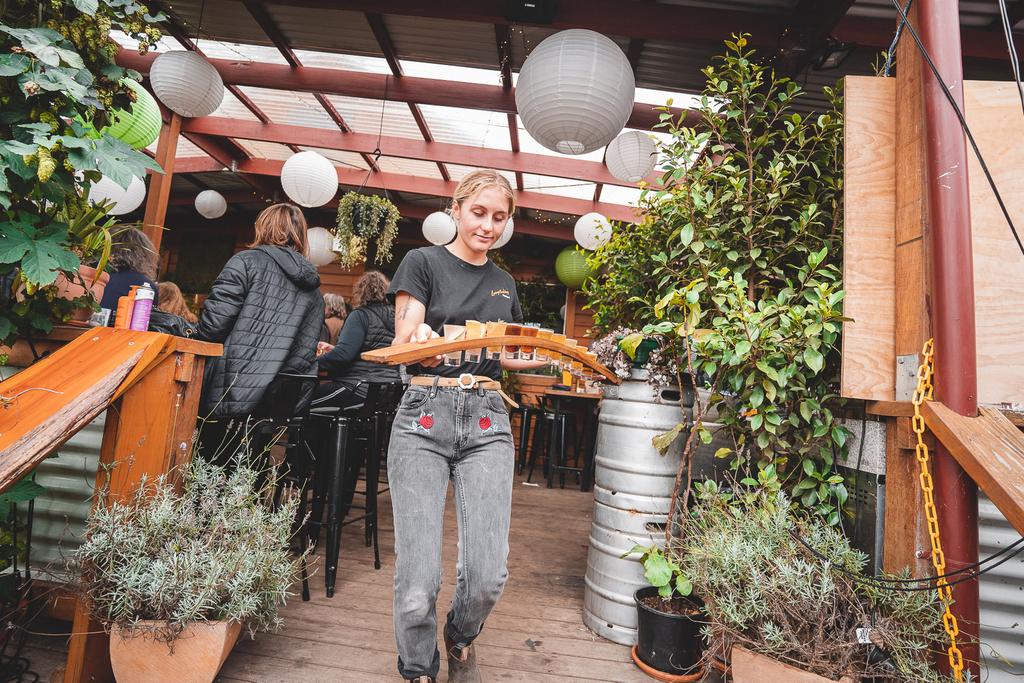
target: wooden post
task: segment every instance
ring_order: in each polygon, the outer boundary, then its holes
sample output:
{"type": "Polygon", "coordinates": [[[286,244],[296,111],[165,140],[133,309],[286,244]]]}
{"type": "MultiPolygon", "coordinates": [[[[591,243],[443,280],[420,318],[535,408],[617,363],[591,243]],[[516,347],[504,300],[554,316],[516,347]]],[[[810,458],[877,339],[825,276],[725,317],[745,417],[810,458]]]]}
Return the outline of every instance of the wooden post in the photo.
{"type": "MultiPolygon", "coordinates": [[[[144,475],[151,479],[170,471],[173,478],[189,460],[200,395],[205,357],[218,346],[182,339],[177,342],[175,349],[161,360],[108,409],[96,485],[97,491],[108,486],[110,500],[123,500],[132,497],[144,475]]],[[[80,598],[76,605],[64,679],[64,683],[106,682],[114,680],[109,661],[109,641],[101,623],[91,618],[87,602],[80,598]]]]}
{"type": "MultiPolygon", "coordinates": [[[[926,261],[927,198],[924,174],[924,141],[923,60],[910,34],[904,33],[896,52],[895,105],[895,194],[896,198],[895,215],[895,354],[904,361],[897,363],[896,400],[906,401],[907,373],[915,371],[923,344],[930,335],[930,324],[927,307],[927,272],[926,261]]],[[[931,565],[925,553],[930,551],[919,483],[918,470],[912,443],[896,436],[910,434],[909,417],[897,417],[887,420],[885,536],[883,554],[883,568],[892,574],[908,567],[914,577],[931,574],[931,565]]],[[[918,8],[915,4],[908,15],[911,25],[917,26],[918,8]]]]}
{"type": "Polygon", "coordinates": [[[159,253],[163,230],[165,226],[167,210],[174,169],[176,150],[182,123],[181,116],[172,112],[170,120],[162,126],[155,159],[162,169],[163,173],[151,173],[143,224],[143,231],[153,242],[155,250],[159,253]]]}

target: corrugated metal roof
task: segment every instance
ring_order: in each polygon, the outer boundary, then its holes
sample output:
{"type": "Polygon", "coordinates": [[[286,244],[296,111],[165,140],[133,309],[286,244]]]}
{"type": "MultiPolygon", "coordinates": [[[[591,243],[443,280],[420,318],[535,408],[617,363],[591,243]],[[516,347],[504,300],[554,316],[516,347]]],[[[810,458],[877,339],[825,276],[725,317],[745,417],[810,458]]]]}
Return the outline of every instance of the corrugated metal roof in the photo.
{"type": "Polygon", "coordinates": [[[498,56],[494,29],[492,25],[475,22],[419,17],[392,15],[384,15],[384,20],[397,54],[404,59],[498,69],[498,56]]]}
{"type": "Polygon", "coordinates": [[[426,178],[441,179],[439,169],[435,163],[427,161],[382,156],[378,161],[378,165],[383,172],[395,173],[426,178]]]}
{"type": "Polygon", "coordinates": [[[355,168],[363,170],[368,170],[368,166],[362,157],[357,153],[319,148],[307,146],[299,146],[303,150],[309,150],[317,152],[333,162],[337,165],[347,168],[355,168]]]}
{"type": "Polygon", "coordinates": [[[250,87],[240,87],[241,91],[249,97],[273,122],[301,126],[337,130],[337,125],[311,93],[297,92],[250,87]]]}
{"type": "Polygon", "coordinates": [[[274,160],[287,160],[295,153],[285,145],[276,143],[238,139],[234,139],[235,142],[253,157],[274,160]]]}

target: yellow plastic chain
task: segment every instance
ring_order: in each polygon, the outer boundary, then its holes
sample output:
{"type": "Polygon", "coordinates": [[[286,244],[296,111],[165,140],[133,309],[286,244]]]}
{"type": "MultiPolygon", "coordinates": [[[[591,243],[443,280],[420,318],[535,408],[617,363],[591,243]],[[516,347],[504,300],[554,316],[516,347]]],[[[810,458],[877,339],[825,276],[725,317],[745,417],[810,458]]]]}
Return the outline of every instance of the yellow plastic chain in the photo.
{"type": "MultiPolygon", "coordinates": [[[[934,501],[933,481],[930,471],[930,456],[928,447],[924,440],[925,424],[920,408],[925,400],[932,400],[934,391],[932,379],[934,371],[934,348],[933,339],[929,339],[924,345],[922,352],[922,362],[917,371],[917,386],[913,395],[914,415],[912,419],[912,427],[917,439],[915,453],[919,466],[919,478],[924,501],[924,507],[931,546],[931,559],[937,575],[941,576],[945,574],[946,563],[940,540],[937,512],[934,501]]],[[[952,592],[946,578],[938,578],[936,582],[937,591],[944,608],[943,625],[950,642],[947,651],[949,664],[957,682],[963,680],[963,655],[957,644],[957,638],[959,631],[957,619],[951,612],[952,592]]]]}

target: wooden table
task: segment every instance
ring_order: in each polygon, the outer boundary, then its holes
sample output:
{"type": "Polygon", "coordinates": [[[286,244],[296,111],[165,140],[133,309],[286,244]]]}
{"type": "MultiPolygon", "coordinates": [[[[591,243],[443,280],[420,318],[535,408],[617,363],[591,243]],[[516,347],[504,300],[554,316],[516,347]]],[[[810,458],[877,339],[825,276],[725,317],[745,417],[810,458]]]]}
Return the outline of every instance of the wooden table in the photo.
{"type": "Polygon", "coordinates": [[[547,477],[547,487],[552,488],[555,470],[559,473],[560,485],[564,488],[566,471],[579,472],[581,481],[580,485],[581,491],[588,491],[593,468],[593,443],[588,444],[588,436],[595,427],[596,403],[584,406],[579,445],[576,449],[577,453],[583,449],[583,463],[581,467],[568,467],[564,465],[565,454],[564,449],[564,434],[562,440],[563,448],[557,450],[555,425],[558,423],[562,399],[581,399],[585,401],[599,401],[603,395],[599,392],[578,392],[569,390],[549,388],[542,393],[546,397],[552,397],[554,420],[550,435],[549,452],[553,454],[557,453],[557,464],[552,457],[549,463],[547,477]]]}

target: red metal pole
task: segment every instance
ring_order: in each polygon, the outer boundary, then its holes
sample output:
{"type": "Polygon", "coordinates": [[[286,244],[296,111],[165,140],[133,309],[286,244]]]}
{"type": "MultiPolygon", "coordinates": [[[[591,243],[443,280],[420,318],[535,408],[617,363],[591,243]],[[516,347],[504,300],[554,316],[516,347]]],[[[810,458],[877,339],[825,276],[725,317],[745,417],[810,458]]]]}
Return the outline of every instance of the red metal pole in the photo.
{"type": "MultiPolygon", "coordinates": [[[[963,415],[977,415],[976,353],[973,269],[966,140],[955,113],[940,89],[946,87],[963,110],[963,79],[958,0],[920,0],[919,33],[946,86],[938,82],[924,63],[927,176],[930,214],[932,286],[932,316],[935,342],[936,399],[963,415]]],[[[948,573],[978,561],[978,514],[977,487],[942,445],[936,449],[933,473],[940,531],[948,573]]],[[[966,667],[977,681],[980,674],[978,639],[979,603],[978,581],[967,581],[953,587],[954,611],[962,635],[958,643],[963,653],[966,667]]]]}

